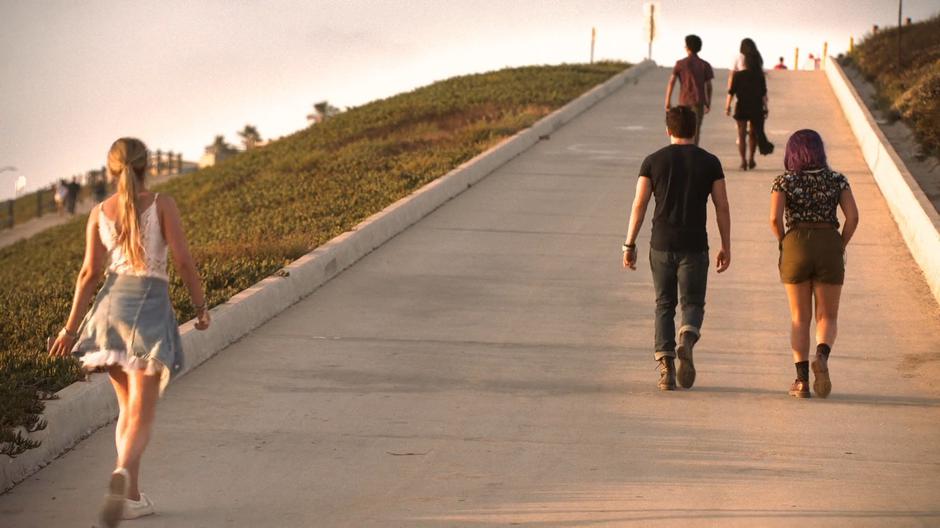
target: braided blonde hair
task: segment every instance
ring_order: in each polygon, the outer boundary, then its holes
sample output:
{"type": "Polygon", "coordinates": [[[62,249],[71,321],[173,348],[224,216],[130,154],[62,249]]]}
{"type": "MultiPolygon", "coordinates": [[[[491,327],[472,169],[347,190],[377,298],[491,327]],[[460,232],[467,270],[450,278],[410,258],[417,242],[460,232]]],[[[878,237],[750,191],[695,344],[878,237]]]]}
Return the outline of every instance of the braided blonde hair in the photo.
{"type": "Polygon", "coordinates": [[[136,138],[125,137],[115,141],[109,150],[107,166],[109,171],[117,180],[118,213],[116,223],[117,227],[117,240],[132,267],[137,270],[145,268],[145,257],[141,239],[139,211],[137,210],[136,199],[138,191],[142,187],[148,163],[148,153],[145,144],[136,138]]]}

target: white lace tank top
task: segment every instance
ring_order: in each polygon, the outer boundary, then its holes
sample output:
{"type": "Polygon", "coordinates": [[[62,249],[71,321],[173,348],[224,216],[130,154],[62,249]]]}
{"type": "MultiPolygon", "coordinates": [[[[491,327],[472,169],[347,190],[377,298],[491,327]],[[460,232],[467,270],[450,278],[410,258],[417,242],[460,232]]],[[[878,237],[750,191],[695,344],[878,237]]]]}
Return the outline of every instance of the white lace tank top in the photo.
{"type": "Polygon", "coordinates": [[[103,244],[109,253],[110,261],[108,269],[110,273],[152,277],[168,281],[167,268],[167,244],[163,236],[158,216],[156,202],[159,194],[155,194],[153,203],[140,213],[140,230],[144,252],[145,268],[140,270],[134,269],[117,240],[117,233],[115,222],[107,217],[99,205],[98,219],[99,235],[103,244]]]}

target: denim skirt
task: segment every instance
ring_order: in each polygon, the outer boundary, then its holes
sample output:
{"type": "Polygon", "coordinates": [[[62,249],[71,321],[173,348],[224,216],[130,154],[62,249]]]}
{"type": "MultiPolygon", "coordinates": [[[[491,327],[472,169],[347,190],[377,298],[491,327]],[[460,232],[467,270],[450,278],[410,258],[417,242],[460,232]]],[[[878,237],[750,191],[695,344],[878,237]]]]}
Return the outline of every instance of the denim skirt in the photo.
{"type": "Polygon", "coordinates": [[[109,273],[90,310],[83,321],[79,336],[72,354],[79,359],[86,370],[105,370],[113,366],[121,366],[125,371],[144,370],[149,374],[161,375],[160,388],[161,394],[172,377],[182,370],[183,362],[182,344],[177,321],[170,302],[167,282],[159,278],[109,273]]]}

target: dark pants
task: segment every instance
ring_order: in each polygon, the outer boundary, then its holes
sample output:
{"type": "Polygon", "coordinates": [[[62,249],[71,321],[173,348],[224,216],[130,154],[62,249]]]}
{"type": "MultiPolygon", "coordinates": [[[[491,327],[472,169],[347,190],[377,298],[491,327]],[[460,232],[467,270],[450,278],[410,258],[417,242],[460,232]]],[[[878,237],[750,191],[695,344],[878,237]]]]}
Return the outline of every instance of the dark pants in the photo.
{"type": "Polygon", "coordinates": [[[708,251],[698,252],[670,252],[651,249],[649,258],[656,296],[655,325],[655,359],[676,356],[676,340],[675,317],[677,304],[681,310],[681,323],[679,334],[690,332],[697,341],[704,318],[704,309],[709,260],[708,251]]]}
{"type": "Polygon", "coordinates": [[[694,144],[697,145],[699,144],[700,134],[702,124],[705,113],[704,108],[704,104],[699,104],[690,106],[692,110],[696,117],[696,126],[694,138],[694,144]]]}

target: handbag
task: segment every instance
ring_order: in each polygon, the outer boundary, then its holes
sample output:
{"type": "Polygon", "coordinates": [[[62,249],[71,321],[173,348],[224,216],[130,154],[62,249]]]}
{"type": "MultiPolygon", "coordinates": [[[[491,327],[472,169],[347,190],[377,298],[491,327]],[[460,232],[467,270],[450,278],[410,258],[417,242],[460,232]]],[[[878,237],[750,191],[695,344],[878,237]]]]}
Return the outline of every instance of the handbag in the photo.
{"type": "Polygon", "coordinates": [[[759,153],[765,156],[773,153],[775,146],[767,138],[764,128],[765,119],[760,119],[756,124],[756,134],[759,153]]]}

